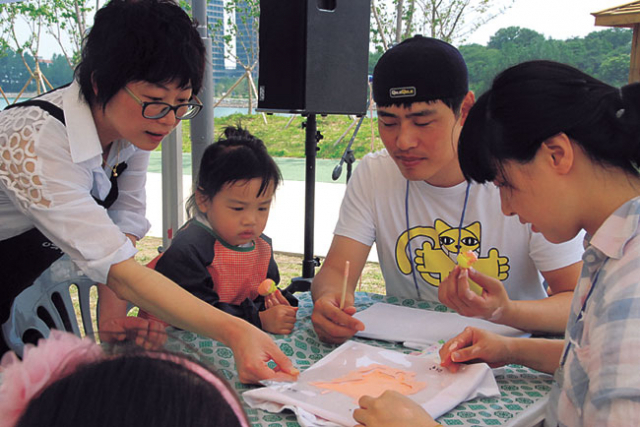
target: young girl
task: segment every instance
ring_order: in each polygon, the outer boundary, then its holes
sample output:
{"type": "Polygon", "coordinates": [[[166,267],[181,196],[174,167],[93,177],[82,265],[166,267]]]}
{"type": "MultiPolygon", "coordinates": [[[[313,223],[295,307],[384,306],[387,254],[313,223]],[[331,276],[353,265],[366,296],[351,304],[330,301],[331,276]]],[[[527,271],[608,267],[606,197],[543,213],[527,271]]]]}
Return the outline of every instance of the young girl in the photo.
{"type": "MultiPolygon", "coordinates": [[[[0,113],[0,288],[0,324],[8,320],[13,299],[64,253],[93,281],[108,285],[99,287],[99,301],[103,315],[106,300],[112,314],[114,304],[125,312],[126,300],[168,322],[224,343],[233,349],[241,382],[256,382],[262,379],[280,377],[291,379],[292,364],[267,334],[253,326],[204,303],[161,275],[135,262],[135,243],[148,232],[149,224],[145,217],[145,186],[149,155],[180,122],[194,117],[202,107],[196,96],[201,87],[205,65],[205,49],[195,24],[174,0],[111,0],[95,14],[94,23],[84,40],[81,61],[75,71],[75,79],[69,86],[46,94],[29,103],[10,107],[0,113]],[[279,366],[277,372],[267,364],[272,360],[279,366]]],[[[108,319],[101,315],[100,331],[145,327],[154,335],[153,323],[130,317],[108,319]]],[[[0,340],[0,354],[8,349],[4,340],[0,340]]]]}
{"type": "MultiPolygon", "coordinates": [[[[497,76],[490,90],[482,96],[472,110],[462,132],[459,149],[460,162],[466,177],[479,182],[494,181],[500,188],[503,213],[517,216],[552,242],[568,241],[582,229],[587,232],[583,271],[575,291],[564,341],[541,339],[518,339],[501,337],[470,327],[442,347],[440,355],[444,365],[456,370],[456,363],[480,360],[496,366],[512,363],[523,364],[540,371],[555,374],[545,424],[555,426],[611,426],[636,425],[640,417],[640,283],[640,84],[635,83],[618,90],[569,66],[547,61],[532,61],[515,66],[497,76]]],[[[448,279],[451,285],[467,288],[469,278],[490,291],[502,284],[473,270],[455,269],[448,279]]],[[[361,412],[356,411],[356,419],[369,427],[379,424],[362,420],[382,420],[382,411],[396,395],[376,400],[364,400],[361,412]]],[[[425,412],[413,405],[409,411],[413,416],[424,416],[425,412]]],[[[428,419],[424,425],[435,425],[428,419]]]]}
{"type": "MultiPolygon", "coordinates": [[[[224,132],[224,138],[206,148],[202,158],[195,192],[187,203],[187,210],[191,218],[178,232],[168,250],[151,262],[150,266],[209,304],[245,320],[271,333],[290,334],[296,321],[297,300],[287,292],[285,296],[276,290],[277,300],[258,295],[258,286],[266,278],[279,282],[279,273],[274,258],[270,239],[262,233],[266,225],[275,191],[281,180],[280,172],[275,162],[269,155],[263,142],[241,128],[228,127],[224,132]]],[[[141,313],[142,317],[148,317],[147,313],[141,313]]]]}
{"type": "Polygon", "coordinates": [[[181,355],[165,352],[149,352],[137,347],[117,345],[106,350],[88,338],[81,339],[71,334],[54,330],[48,339],[41,339],[36,347],[27,344],[22,362],[12,351],[5,355],[0,366],[2,381],[0,388],[0,427],[27,427],[31,426],[68,427],[94,426],[99,427],[181,426],[188,427],[206,427],[223,426],[248,427],[249,423],[237,396],[224,380],[203,365],[181,355]]]}

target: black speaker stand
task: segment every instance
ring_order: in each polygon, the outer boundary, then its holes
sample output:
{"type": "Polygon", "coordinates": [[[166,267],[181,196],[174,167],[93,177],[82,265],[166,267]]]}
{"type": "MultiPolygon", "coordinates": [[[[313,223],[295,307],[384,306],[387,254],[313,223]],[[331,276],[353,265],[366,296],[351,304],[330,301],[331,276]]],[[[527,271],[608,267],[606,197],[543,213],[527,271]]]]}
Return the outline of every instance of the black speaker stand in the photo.
{"type": "Polygon", "coordinates": [[[352,168],[355,161],[355,156],[353,150],[351,149],[353,142],[354,142],[360,127],[366,115],[361,115],[352,136],[344,152],[338,165],[334,169],[332,173],[332,178],[334,181],[338,180],[342,172],[342,167],[343,163],[347,163],[347,171],[346,182],[348,183],[350,178],[352,174],[352,168]]]}
{"type": "Polygon", "coordinates": [[[318,143],[323,137],[317,130],[316,114],[308,114],[306,122],[302,125],[305,129],[305,157],[306,161],[305,182],[305,211],[304,234],[304,258],[302,264],[302,276],[293,278],[290,285],[285,289],[292,293],[309,291],[315,272],[315,268],[320,265],[320,261],[318,257],[314,257],[314,209],[316,170],[316,157],[318,149],[318,143]]]}

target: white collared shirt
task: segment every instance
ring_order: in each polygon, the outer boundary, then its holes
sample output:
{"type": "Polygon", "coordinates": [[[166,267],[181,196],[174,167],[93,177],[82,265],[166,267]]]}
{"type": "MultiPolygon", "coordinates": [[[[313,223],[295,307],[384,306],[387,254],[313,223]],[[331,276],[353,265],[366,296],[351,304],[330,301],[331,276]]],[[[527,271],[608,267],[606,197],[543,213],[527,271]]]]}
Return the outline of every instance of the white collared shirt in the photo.
{"type": "Polygon", "coordinates": [[[106,164],[102,166],[102,148],[89,106],[81,95],[78,83],[74,81],[69,87],[55,91],[40,98],[64,109],[66,126],[40,108],[31,106],[11,109],[0,113],[0,240],[4,240],[36,227],[67,254],[91,279],[104,283],[112,265],[132,257],[137,252],[124,233],[142,238],[151,226],[145,217],[146,201],[145,189],[149,152],[140,150],[127,141],[119,140],[113,142],[106,164]],[[93,196],[103,200],[112,188],[109,179],[113,165],[125,161],[128,167],[118,179],[119,195],[115,203],[107,210],[97,204],[93,196]]]}

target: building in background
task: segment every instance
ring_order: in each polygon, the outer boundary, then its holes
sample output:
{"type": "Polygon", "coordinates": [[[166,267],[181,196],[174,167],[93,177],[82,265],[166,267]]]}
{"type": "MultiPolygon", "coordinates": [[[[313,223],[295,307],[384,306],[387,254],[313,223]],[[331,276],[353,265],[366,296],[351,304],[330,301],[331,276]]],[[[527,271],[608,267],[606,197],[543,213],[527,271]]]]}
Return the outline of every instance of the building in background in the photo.
{"type": "Polygon", "coordinates": [[[224,41],[223,41],[224,31],[213,31],[211,30],[216,27],[216,22],[220,22],[220,28],[224,30],[224,7],[223,0],[208,0],[207,7],[207,13],[208,25],[212,46],[212,58],[213,78],[214,86],[221,78],[225,77],[224,41]]]}
{"type": "MultiPolygon", "coordinates": [[[[237,34],[234,41],[231,45],[239,63],[230,63],[229,59],[225,61],[224,52],[227,47],[224,42],[224,34],[229,32],[226,20],[227,16],[224,9],[225,0],[208,0],[207,9],[208,26],[212,43],[212,59],[214,88],[220,80],[227,78],[235,80],[245,72],[244,66],[251,66],[258,60],[258,34],[255,19],[251,14],[246,11],[246,2],[236,0],[237,6],[234,18],[237,34]]],[[[257,64],[253,73],[253,78],[257,80],[257,64]]]]}

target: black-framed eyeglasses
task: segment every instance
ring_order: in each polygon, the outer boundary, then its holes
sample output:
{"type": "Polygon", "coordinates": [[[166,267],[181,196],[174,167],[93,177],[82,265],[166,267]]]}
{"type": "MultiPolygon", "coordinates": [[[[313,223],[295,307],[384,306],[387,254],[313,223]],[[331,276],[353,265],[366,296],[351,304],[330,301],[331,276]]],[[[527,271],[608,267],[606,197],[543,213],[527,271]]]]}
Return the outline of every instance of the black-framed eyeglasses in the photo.
{"type": "Polygon", "coordinates": [[[200,100],[194,95],[195,102],[191,102],[175,105],[176,106],[167,103],[158,101],[148,102],[144,102],[141,100],[125,86],[124,89],[136,102],[142,106],[142,116],[148,119],[159,119],[174,111],[177,120],[186,120],[194,118],[199,113],[203,106],[200,100]]]}

